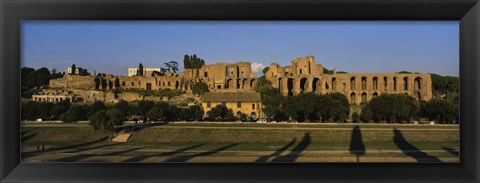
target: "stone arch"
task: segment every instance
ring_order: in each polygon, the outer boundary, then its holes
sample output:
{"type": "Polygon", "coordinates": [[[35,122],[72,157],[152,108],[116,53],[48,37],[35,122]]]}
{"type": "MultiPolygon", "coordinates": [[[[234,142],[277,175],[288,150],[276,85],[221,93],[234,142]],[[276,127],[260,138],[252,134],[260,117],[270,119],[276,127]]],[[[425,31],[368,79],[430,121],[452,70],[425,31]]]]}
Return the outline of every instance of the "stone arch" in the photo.
{"type": "Polygon", "coordinates": [[[367,102],[367,93],[365,92],[364,91],[361,95],[361,101],[362,103],[367,102]]]}
{"type": "Polygon", "coordinates": [[[226,88],[233,88],[234,86],[234,80],[232,79],[228,79],[227,82],[226,88]]]}
{"type": "Polygon", "coordinates": [[[282,78],[278,78],[278,89],[281,94],[282,92],[283,87],[282,82],[282,78]]]}
{"type": "Polygon", "coordinates": [[[250,83],[250,87],[253,88],[254,88],[256,84],[256,80],[255,79],[251,79],[250,83]]]}
{"type": "Polygon", "coordinates": [[[246,79],[243,79],[242,84],[242,88],[245,88],[243,89],[247,88],[248,84],[248,79],[244,78],[246,79]]]}
{"type": "Polygon", "coordinates": [[[387,91],[388,89],[388,77],[384,77],[384,91],[387,91]]]}
{"type": "Polygon", "coordinates": [[[352,90],[356,90],[356,77],[351,77],[350,80],[350,89],[352,90]]]}
{"type": "Polygon", "coordinates": [[[256,120],[257,118],[255,111],[254,113],[253,111],[250,115],[252,119],[256,120]]]}
{"type": "Polygon", "coordinates": [[[175,81],[175,89],[178,89],[179,87],[179,82],[177,81],[175,81]]]}
{"type": "Polygon", "coordinates": [[[372,81],[373,85],[373,90],[378,90],[378,77],[374,76],[376,77],[373,77],[372,81]]]}
{"type": "Polygon", "coordinates": [[[379,96],[378,95],[377,91],[376,93],[375,91],[372,96],[375,97],[379,96]]]}
{"type": "Polygon", "coordinates": [[[126,86],[125,81],[122,81],[122,86],[126,86]]]}
{"type": "Polygon", "coordinates": [[[357,103],[356,100],[356,93],[354,92],[353,91],[350,95],[350,101],[352,104],[356,104],[357,103]]]}
{"type": "Polygon", "coordinates": [[[325,89],[328,90],[329,89],[329,85],[327,81],[325,81],[325,89]]]}
{"type": "Polygon", "coordinates": [[[332,85],[332,90],[335,91],[336,91],[337,85],[336,87],[336,82],[337,82],[335,77],[333,77],[332,79],[332,83],[331,87],[332,85]]]}
{"type": "Polygon", "coordinates": [[[408,91],[409,86],[408,85],[408,77],[404,77],[403,79],[404,83],[404,91],[408,91]]]}
{"type": "Polygon", "coordinates": [[[300,79],[300,93],[304,93],[306,92],[308,83],[307,82],[307,78],[304,77],[300,79]]]}
{"type": "Polygon", "coordinates": [[[287,81],[287,85],[288,95],[291,96],[293,95],[293,78],[288,78],[287,81]]]}
{"type": "Polygon", "coordinates": [[[366,90],[367,88],[367,77],[363,76],[361,79],[361,88],[362,90],[366,90]]]}
{"type": "Polygon", "coordinates": [[[421,77],[416,77],[414,80],[414,86],[415,84],[414,89],[419,90],[421,90],[422,84],[423,81],[421,77]]]}
{"type": "Polygon", "coordinates": [[[393,77],[393,90],[396,91],[397,91],[397,77],[393,77]]]}
{"type": "Polygon", "coordinates": [[[321,87],[317,86],[319,85],[319,78],[313,78],[312,85],[312,90],[314,93],[318,93],[318,91],[317,90],[321,87]]]}

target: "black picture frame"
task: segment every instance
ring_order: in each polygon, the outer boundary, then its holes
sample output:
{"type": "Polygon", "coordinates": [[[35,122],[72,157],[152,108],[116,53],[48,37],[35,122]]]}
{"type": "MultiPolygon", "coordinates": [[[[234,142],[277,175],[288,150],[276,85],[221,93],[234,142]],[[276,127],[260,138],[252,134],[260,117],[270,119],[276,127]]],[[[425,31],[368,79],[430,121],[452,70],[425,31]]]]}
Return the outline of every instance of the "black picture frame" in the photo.
{"type": "Polygon", "coordinates": [[[5,182],[160,182],[346,182],[479,182],[480,178],[479,106],[480,18],[480,5],[478,0],[331,0],[244,0],[181,0],[177,1],[167,0],[154,1],[144,0],[139,1],[77,0],[2,0],[0,4],[1,27],[0,38],[1,42],[0,83],[0,181],[5,182]],[[460,128],[461,156],[459,164],[411,163],[362,163],[358,164],[338,163],[280,163],[276,164],[234,163],[200,163],[196,164],[182,163],[163,164],[135,163],[20,163],[20,45],[20,24],[22,20],[245,20],[460,20],[460,67],[461,97],[460,128]]]}

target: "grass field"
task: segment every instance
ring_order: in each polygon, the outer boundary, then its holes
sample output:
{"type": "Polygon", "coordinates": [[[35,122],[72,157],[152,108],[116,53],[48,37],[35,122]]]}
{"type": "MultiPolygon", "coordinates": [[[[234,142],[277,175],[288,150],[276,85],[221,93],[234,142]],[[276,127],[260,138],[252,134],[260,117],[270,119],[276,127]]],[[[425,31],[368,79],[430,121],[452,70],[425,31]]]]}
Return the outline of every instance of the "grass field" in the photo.
{"type": "Polygon", "coordinates": [[[246,123],[240,124],[176,123],[149,127],[136,130],[127,142],[121,143],[105,142],[106,134],[100,131],[95,131],[89,127],[22,127],[22,141],[23,161],[29,162],[36,161],[94,161],[117,162],[242,162],[268,162],[277,160],[281,162],[392,162],[459,162],[459,134],[458,125],[434,125],[344,124],[268,124],[246,123]],[[37,145],[46,146],[45,150],[36,151],[37,145]]]}

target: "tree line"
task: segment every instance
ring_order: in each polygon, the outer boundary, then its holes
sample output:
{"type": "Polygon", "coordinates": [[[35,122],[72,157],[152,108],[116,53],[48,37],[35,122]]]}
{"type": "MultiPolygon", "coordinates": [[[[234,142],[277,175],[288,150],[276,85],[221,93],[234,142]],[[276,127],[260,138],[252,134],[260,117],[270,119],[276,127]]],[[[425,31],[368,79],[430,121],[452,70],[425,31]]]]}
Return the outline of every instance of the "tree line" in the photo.
{"type": "Polygon", "coordinates": [[[163,101],[157,102],[142,100],[135,103],[121,100],[114,105],[106,105],[101,101],[97,101],[91,104],[76,104],[65,101],[55,103],[30,101],[22,102],[21,107],[21,120],[35,120],[39,118],[46,120],[60,120],[64,122],[70,123],[85,120],[90,120],[93,114],[105,110],[104,112],[114,113],[123,121],[131,119],[136,120],[142,119],[145,120],[149,119],[152,121],[166,121],[189,120],[203,120],[203,110],[198,106],[191,106],[187,108],[182,108],[172,104],[163,101]]]}

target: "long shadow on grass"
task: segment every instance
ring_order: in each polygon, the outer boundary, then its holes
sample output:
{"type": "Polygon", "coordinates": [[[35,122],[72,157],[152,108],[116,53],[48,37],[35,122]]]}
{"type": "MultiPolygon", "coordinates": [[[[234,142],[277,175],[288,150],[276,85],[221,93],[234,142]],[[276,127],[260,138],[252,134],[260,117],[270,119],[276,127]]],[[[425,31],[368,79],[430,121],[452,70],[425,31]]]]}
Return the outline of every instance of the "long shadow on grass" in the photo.
{"type": "Polygon", "coordinates": [[[278,156],[271,161],[273,162],[295,162],[296,160],[300,155],[308,146],[311,142],[311,138],[309,133],[306,133],[303,138],[302,141],[293,148],[290,153],[284,156],[278,156]]]}
{"type": "Polygon", "coordinates": [[[448,152],[456,156],[459,156],[459,151],[456,150],[451,148],[445,147],[443,147],[441,148],[448,152]]]}
{"type": "Polygon", "coordinates": [[[352,130],[350,145],[349,152],[350,150],[350,154],[355,154],[356,156],[357,162],[359,162],[359,156],[364,155],[365,153],[365,145],[364,145],[362,136],[361,131],[359,126],[355,126],[352,130]]]}
{"type": "Polygon", "coordinates": [[[197,145],[196,145],[179,149],[174,151],[166,152],[155,155],[143,155],[135,157],[125,160],[123,161],[126,162],[139,162],[151,157],[160,156],[171,156],[175,154],[181,153],[192,149],[200,147],[206,144],[199,144],[197,145]]]}
{"type": "Polygon", "coordinates": [[[37,135],[39,134],[37,133],[32,133],[34,134],[25,135],[21,137],[21,142],[23,143],[31,139],[37,135]]]}
{"type": "Polygon", "coordinates": [[[433,156],[431,156],[427,154],[408,142],[404,137],[401,132],[398,129],[394,128],[394,136],[393,138],[394,142],[397,146],[404,154],[413,158],[418,162],[441,162],[437,157],[433,156]]]}
{"type": "Polygon", "coordinates": [[[215,149],[205,152],[198,153],[193,155],[189,155],[181,156],[166,160],[165,162],[185,162],[193,158],[203,156],[209,156],[232,147],[237,145],[240,143],[235,143],[230,145],[229,145],[215,149]]]}
{"type": "Polygon", "coordinates": [[[109,138],[107,137],[103,137],[103,138],[89,142],[73,145],[64,146],[51,148],[40,151],[36,151],[22,152],[21,154],[22,158],[24,158],[39,155],[37,154],[42,154],[54,151],[66,150],[67,149],[77,148],[85,146],[89,146],[97,143],[106,141],[109,138]]]}
{"type": "Polygon", "coordinates": [[[105,154],[81,154],[74,156],[62,158],[53,161],[58,162],[77,162],[83,159],[90,158],[88,157],[103,156],[115,156],[130,152],[135,151],[140,149],[142,148],[130,148],[132,149],[128,149],[121,151],[115,151],[105,154]]]}
{"type": "Polygon", "coordinates": [[[267,162],[270,158],[275,157],[275,158],[281,155],[281,153],[285,151],[293,145],[296,141],[295,137],[292,141],[283,147],[279,149],[273,153],[269,155],[263,156],[262,156],[255,161],[256,162],[267,162]]]}

